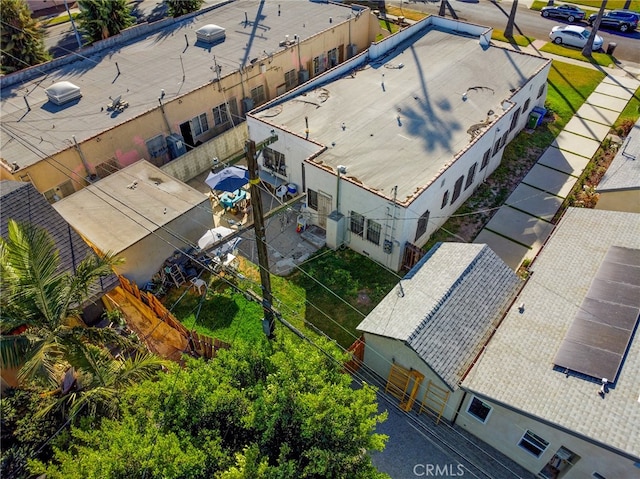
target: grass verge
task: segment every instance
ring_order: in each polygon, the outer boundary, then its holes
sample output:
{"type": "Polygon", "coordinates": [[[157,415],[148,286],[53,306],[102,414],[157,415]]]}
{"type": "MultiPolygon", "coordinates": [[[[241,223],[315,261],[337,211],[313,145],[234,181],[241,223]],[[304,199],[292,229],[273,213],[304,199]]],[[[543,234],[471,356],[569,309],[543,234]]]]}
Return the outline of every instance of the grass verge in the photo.
{"type": "Polygon", "coordinates": [[[615,60],[613,56],[605,53],[595,52],[592,53],[592,58],[590,59],[582,55],[581,50],[554,44],[555,43],[549,42],[544,45],[540,50],[544,52],[578,60],[595,64],[606,67],[615,64],[615,60]]]}
{"type": "Polygon", "coordinates": [[[423,249],[428,250],[438,241],[472,241],[510,194],[517,186],[542,154],[604,77],[604,74],[597,70],[554,60],[548,78],[548,91],[545,105],[549,111],[542,124],[532,131],[526,130],[521,132],[506,146],[501,164],[476,190],[472,196],[445,223],[439,230],[434,233],[423,249]]]}
{"type": "Polygon", "coordinates": [[[629,102],[620,115],[615,123],[613,128],[619,133],[620,128],[624,125],[630,123],[634,124],[640,117],[640,88],[638,88],[629,102]]]}
{"type": "Polygon", "coordinates": [[[505,37],[503,30],[494,29],[492,33],[492,40],[500,41],[524,47],[528,46],[534,42],[535,38],[521,35],[514,35],[513,38],[509,38],[505,37]]]}

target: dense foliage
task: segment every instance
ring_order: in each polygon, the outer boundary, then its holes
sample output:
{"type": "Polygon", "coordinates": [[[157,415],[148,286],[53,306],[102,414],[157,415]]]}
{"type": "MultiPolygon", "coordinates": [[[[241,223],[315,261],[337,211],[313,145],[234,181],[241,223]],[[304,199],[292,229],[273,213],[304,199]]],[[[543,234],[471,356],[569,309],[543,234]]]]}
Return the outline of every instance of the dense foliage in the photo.
{"type": "Polygon", "coordinates": [[[1,34],[1,49],[0,60],[2,73],[9,73],[47,61],[51,58],[44,45],[44,33],[37,21],[32,18],[29,8],[24,0],[0,0],[1,34]]]}
{"type": "Polygon", "coordinates": [[[46,473],[48,478],[225,478],[302,478],[306,477],[365,478],[386,477],[375,470],[366,451],[383,449],[385,437],[374,433],[375,426],[386,417],[378,414],[374,390],[365,385],[357,389],[351,388],[351,377],[341,371],[340,358],[330,356],[285,334],[281,334],[276,342],[233,347],[210,362],[190,360],[184,369],[174,368],[167,374],[161,373],[156,381],[148,381],[128,389],[122,399],[121,420],[103,419],[97,428],[74,427],[72,445],[67,450],[57,449],[53,463],[33,463],[32,473],[46,473]]]}
{"type": "Polygon", "coordinates": [[[133,25],[135,21],[134,17],[131,15],[127,0],[79,0],[78,5],[80,9],[80,14],[78,17],[79,28],[90,42],[94,42],[108,38],[119,33],[123,30],[133,25]]]}
{"type": "Polygon", "coordinates": [[[204,0],[165,0],[168,8],[169,15],[173,17],[177,17],[193,12],[198,11],[204,3],[204,0]]]}

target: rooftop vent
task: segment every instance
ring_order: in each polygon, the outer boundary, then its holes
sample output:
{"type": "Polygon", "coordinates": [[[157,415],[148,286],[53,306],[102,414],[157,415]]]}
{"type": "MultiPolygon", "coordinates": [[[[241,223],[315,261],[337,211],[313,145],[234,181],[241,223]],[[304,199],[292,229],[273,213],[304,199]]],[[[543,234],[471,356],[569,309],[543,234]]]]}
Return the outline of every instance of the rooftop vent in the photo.
{"type": "Polygon", "coordinates": [[[56,105],[61,105],[81,97],[82,95],[79,87],[68,81],[62,81],[54,84],[45,90],[49,100],[56,105]]]}
{"type": "Polygon", "coordinates": [[[202,27],[196,31],[197,40],[209,43],[212,43],[226,39],[225,38],[225,30],[224,28],[214,24],[209,24],[202,27]]]}

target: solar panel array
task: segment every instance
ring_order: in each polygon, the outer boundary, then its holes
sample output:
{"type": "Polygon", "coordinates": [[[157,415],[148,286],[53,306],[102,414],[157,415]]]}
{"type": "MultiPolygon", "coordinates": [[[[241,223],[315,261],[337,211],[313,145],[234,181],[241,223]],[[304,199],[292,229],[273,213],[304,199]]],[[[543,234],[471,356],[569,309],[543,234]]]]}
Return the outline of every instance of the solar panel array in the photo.
{"type": "Polygon", "coordinates": [[[625,353],[632,338],[640,313],[640,250],[615,246],[611,246],[607,252],[578,311],[557,352],[554,362],[557,367],[563,368],[595,378],[599,380],[605,378],[610,382],[614,382],[619,372],[625,353]]]}

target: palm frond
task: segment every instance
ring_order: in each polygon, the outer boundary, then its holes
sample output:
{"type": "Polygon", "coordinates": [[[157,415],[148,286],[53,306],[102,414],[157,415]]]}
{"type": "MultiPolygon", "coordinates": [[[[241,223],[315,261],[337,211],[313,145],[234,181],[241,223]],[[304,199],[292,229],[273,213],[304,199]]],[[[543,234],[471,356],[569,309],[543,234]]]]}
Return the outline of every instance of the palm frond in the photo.
{"type": "Polygon", "coordinates": [[[3,368],[15,368],[20,366],[24,361],[28,351],[32,348],[32,342],[27,336],[23,335],[8,336],[2,335],[0,338],[0,366],[3,368]]]}
{"type": "Polygon", "coordinates": [[[54,337],[50,337],[33,342],[26,354],[24,363],[18,373],[18,380],[22,382],[33,381],[38,381],[43,382],[51,387],[58,387],[58,375],[55,366],[59,363],[62,358],[62,352],[60,346],[54,337]]]}
{"type": "Polygon", "coordinates": [[[123,385],[131,385],[138,382],[155,377],[161,368],[167,366],[168,362],[157,356],[150,353],[139,353],[134,356],[125,360],[121,360],[115,375],[119,384],[123,385]]]}

